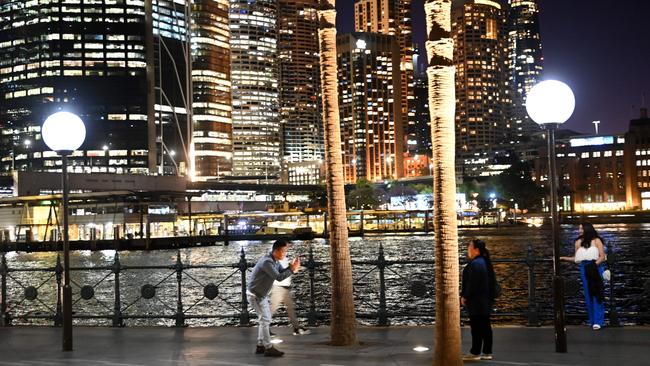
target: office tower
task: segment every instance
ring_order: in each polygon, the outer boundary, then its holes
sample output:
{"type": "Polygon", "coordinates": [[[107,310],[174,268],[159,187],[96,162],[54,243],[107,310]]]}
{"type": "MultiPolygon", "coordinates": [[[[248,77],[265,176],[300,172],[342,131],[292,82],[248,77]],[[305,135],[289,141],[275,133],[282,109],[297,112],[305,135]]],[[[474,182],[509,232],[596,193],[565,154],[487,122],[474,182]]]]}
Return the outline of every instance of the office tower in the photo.
{"type": "Polygon", "coordinates": [[[403,129],[406,146],[409,152],[417,151],[417,145],[415,133],[415,109],[413,85],[414,80],[413,61],[414,47],[412,37],[411,6],[411,0],[355,0],[355,32],[368,32],[385,34],[395,36],[399,45],[400,61],[400,77],[402,101],[402,121],[398,121],[403,129]]]}
{"type": "MultiPolygon", "coordinates": [[[[324,158],[323,129],[320,110],[320,78],[318,32],[318,20],[317,16],[318,0],[279,0],[278,5],[278,40],[280,75],[280,115],[282,124],[283,142],[283,157],[286,170],[296,169],[303,164],[296,163],[312,162],[318,165],[324,158]]],[[[318,180],[315,176],[314,184],[318,180]]]]}
{"type": "Polygon", "coordinates": [[[539,126],[529,118],[525,108],[526,93],[540,80],[542,69],[542,50],[539,26],[539,8],[537,0],[509,0],[510,6],[508,20],[508,66],[510,93],[512,102],[508,117],[509,131],[512,140],[517,140],[530,135],[539,130],[539,126]]]}
{"type": "Polygon", "coordinates": [[[415,153],[431,156],[432,147],[431,138],[431,125],[428,100],[428,80],[426,72],[423,72],[416,74],[414,80],[414,88],[415,120],[414,130],[413,134],[415,138],[415,153]]]}
{"type": "Polygon", "coordinates": [[[192,69],[193,115],[194,126],[193,131],[196,177],[200,179],[220,178],[232,174],[232,110],[230,72],[230,34],[228,16],[228,0],[194,0],[192,4],[192,69]]]}
{"type": "Polygon", "coordinates": [[[233,113],[233,174],[237,176],[263,179],[267,181],[277,180],[280,172],[281,148],[281,138],[279,108],[279,88],[278,83],[279,73],[277,39],[277,2],[273,0],[230,0],[231,63],[233,113]]]}
{"type": "Polygon", "coordinates": [[[339,71],[339,87],[343,160],[346,183],[353,183],[362,178],[373,181],[402,177],[403,173],[403,131],[400,127],[402,107],[401,109],[400,61],[399,46],[395,37],[374,33],[353,33],[341,35],[337,38],[337,48],[339,71]]]}
{"type": "MultiPolygon", "coordinates": [[[[0,152],[3,169],[60,171],[61,159],[44,145],[40,135],[40,128],[47,115],[59,110],[67,110],[78,114],[86,124],[87,135],[84,145],[70,157],[71,172],[142,173],[189,173],[188,160],[192,127],[187,123],[188,107],[192,100],[191,81],[188,75],[190,55],[188,41],[190,12],[195,16],[193,31],[204,38],[196,41],[194,49],[200,54],[206,50],[203,44],[211,42],[217,50],[224,47],[220,40],[224,32],[205,29],[225,29],[224,0],[203,4],[197,1],[193,12],[180,2],[153,1],[68,1],[60,2],[38,1],[7,1],[0,5],[0,71],[2,146],[0,152]],[[213,18],[213,22],[205,23],[205,18],[213,18]]],[[[196,120],[196,132],[210,134],[219,129],[219,125],[208,125],[196,120]]],[[[204,101],[207,84],[197,79],[197,101],[204,101]]],[[[204,56],[198,55],[196,67],[200,74],[203,70],[204,56]]],[[[228,85],[228,75],[222,75],[216,85],[228,85]]],[[[201,175],[211,176],[216,174],[207,168],[201,168],[201,175]]],[[[210,114],[197,105],[198,117],[210,114]]],[[[199,150],[205,151],[208,147],[199,142],[199,150]]]]}
{"type": "Polygon", "coordinates": [[[466,3],[454,12],[452,27],[454,43],[454,62],[456,66],[456,136],[457,166],[484,160],[486,155],[495,145],[504,141],[507,135],[506,116],[508,102],[505,57],[506,59],[506,15],[505,10],[500,2],[488,0],[473,0],[466,3]]]}

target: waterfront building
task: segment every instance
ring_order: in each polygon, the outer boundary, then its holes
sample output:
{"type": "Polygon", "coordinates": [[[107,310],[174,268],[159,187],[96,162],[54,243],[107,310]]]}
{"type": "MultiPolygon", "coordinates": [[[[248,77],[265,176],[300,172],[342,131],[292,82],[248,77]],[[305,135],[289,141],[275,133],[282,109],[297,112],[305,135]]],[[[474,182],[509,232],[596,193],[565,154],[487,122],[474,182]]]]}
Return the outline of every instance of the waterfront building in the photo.
{"type": "Polygon", "coordinates": [[[277,27],[278,7],[276,0],[230,0],[231,64],[233,117],[233,175],[252,180],[275,181],[279,178],[281,166],[281,138],[279,101],[278,31],[277,27]]]}
{"type": "Polygon", "coordinates": [[[643,107],[641,110],[639,119],[631,120],[628,131],[625,135],[626,144],[625,146],[626,162],[626,187],[627,207],[635,208],[645,210],[650,210],[650,119],[648,116],[647,108],[643,107]]]}
{"type": "MultiPolygon", "coordinates": [[[[206,156],[217,150],[228,150],[228,142],[200,142],[196,150],[192,138],[194,127],[188,121],[189,105],[192,101],[191,85],[194,81],[198,89],[196,102],[210,102],[203,91],[210,86],[218,88],[227,87],[229,76],[226,69],[220,68],[228,44],[223,32],[225,1],[205,3],[195,2],[192,11],[185,6],[185,2],[162,2],[138,1],[127,2],[75,1],[58,2],[42,1],[7,1],[0,5],[0,121],[2,128],[0,155],[2,171],[19,170],[60,171],[61,159],[44,145],[40,135],[41,124],[50,113],[63,109],[79,114],[87,128],[85,144],[71,155],[69,168],[71,172],[104,173],[194,173],[194,151],[199,150],[199,175],[214,176],[214,166],[206,156]],[[209,67],[221,73],[211,81],[189,80],[190,48],[197,51],[197,78],[209,67]],[[192,31],[200,36],[191,48],[188,44],[189,23],[194,24],[192,31]],[[190,12],[196,16],[193,22],[188,21],[190,12]]],[[[205,123],[205,116],[223,116],[197,104],[198,119],[195,132],[208,135],[223,130],[221,122],[205,123]]],[[[228,110],[223,104],[228,97],[221,98],[216,110],[228,110]]]]}
{"type": "Polygon", "coordinates": [[[320,75],[318,35],[318,20],[317,16],[318,0],[279,0],[278,5],[278,40],[280,75],[280,113],[282,132],[283,169],[290,178],[287,182],[319,182],[320,163],[324,158],[324,146],[320,94],[320,75]],[[304,176],[307,172],[315,173],[312,177],[304,176]],[[307,165],[313,168],[306,169],[307,165]]]}
{"type": "MultiPolygon", "coordinates": [[[[563,210],[581,212],[631,210],[650,210],[650,121],[646,108],[642,108],[639,118],[630,121],[629,128],[626,133],[610,135],[574,136],[562,137],[557,140],[557,166],[560,185],[560,205],[563,210]]],[[[548,185],[546,147],[539,150],[539,158],[535,160],[534,177],[540,186],[544,187],[548,185]]]]}
{"type": "Polygon", "coordinates": [[[346,183],[355,183],[359,178],[364,178],[371,182],[399,178],[403,175],[403,130],[398,122],[402,120],[399,47],[395,37],[374,33],[352,33],[341,35],[337,38],[339,93],[343,161],[346,183]]]}
{"type": "Polygon", "coordinates": [[[454,10],[452,25],[452,31],[454,42],[454,61],[456,68],[456,162],[458,171],[463,172],[462,165],[466,159],[476,159],[478,154],[487,154],[498,144],[506,140],[507,134],[506,114],[509,101],[507,92],[506,63],[507,48],[506,39],[506,10],[501,2],[490,0],[471,0],[454,10]]]}
{"type": "Polygon", "coordinates": [[[400,73],[402,120],[398,121],[399,127],[403,129],[405,147],[412,155],[418,151],[416,132],[416,107],[414,91],[414,46],[412,37],[411,0],[355,0],[355,31],[385,34],[396,37],[399,47],[399,69],[400,73]]]}
{"type": "Polygon", "coordinates": [[[539,126],[529,118],[525,108],[526,97],[528,92],[540,79],[543,68],[542,61],[543,61],[541,39],[539,27],[539,6],[537,0],[509,0],[508,25],[508,51],[507,56],[509,93],[511,102],[508,114],[508,129],[511,141],[519,141],[526,138],[540,130],[539,126]]]}
{"type": "Polygon", "coordinates": [[[415,118],[414,131],[408,135],[415,137],[415,143],[410,143],[409,146],[414,146],[414,148],[408,148],[409,155],[414,154],[424,154],[430,156],[432,151],[431,134],[431,125],[428,100],[428,79],[425,70],[416,74],[414,80],[414,92],[415,118]]]}

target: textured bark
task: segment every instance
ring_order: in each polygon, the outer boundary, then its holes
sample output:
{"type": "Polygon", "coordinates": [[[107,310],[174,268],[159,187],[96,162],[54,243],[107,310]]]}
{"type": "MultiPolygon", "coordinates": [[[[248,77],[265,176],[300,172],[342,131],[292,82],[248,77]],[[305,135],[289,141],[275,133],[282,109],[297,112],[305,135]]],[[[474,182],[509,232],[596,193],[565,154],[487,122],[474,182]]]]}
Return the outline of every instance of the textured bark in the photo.
{"type": "Polygon", "coordinates": [[[456,194],[454,162],[455,154],[454,116],[455,110],[455,92],[453,58],[453,42],[451,38],[451,0],[426,0],[425,7],[428,38],[426,44],[429,66],[427,70],[429,87],[429,99],[433,154],[434,215],[435,245],[434,251],[435,259],[436,318],[435,329],[435,347],[433,361],[433,366],[451,366],[462,365],[461,348],[459,289],[459,260],[455,194],[456,194]]]}
{"type": "Polygon", "coordinates": [[[345,195],[344,190],[344,178],[341,149],[341,137],[339,115],[338,92],[336,36],[336,21],[335,0],[320,0],[319,21],[319,37],[323,116],[325,134],[327,195],[328,199],[329,234],[331,265],[331,345],[346,346],[357,344],[352,272],[347,227],[345,195]]]}

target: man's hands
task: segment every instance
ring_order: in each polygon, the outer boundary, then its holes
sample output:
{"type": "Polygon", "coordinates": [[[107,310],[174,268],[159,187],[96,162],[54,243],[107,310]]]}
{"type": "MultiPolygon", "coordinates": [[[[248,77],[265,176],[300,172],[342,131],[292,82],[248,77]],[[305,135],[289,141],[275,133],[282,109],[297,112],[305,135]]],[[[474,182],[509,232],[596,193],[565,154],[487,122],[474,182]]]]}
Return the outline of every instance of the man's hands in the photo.
{"type": "Polygon", "coordinates": [[[301,263],[300,258],[301,257],[295,257],[289,264],[290,270],[294,273],[296,273],[300,268],[301,263]]]}

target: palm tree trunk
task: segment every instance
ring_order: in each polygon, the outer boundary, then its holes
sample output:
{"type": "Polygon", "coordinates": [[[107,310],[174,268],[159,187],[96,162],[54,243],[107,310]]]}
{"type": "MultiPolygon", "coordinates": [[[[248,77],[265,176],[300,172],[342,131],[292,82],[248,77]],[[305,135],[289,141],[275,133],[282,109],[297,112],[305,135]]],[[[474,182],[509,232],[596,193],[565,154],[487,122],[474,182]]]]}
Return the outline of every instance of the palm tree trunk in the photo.
{"type": "Polygon", "coordinates": [[[455,91],[453,57],[453,42],[451,38],[451,0],[426,0],[425,11],[428,38],[426,48],[429,59],[428,76],[429,98],[433,154],[434,215],[435,245],[435,280],[436,302],[435,343],[433,366],[451,366],[462,365],[461,352],[458,238],[457,233],[455,172],[454,168],[455,148],[454,116],[455,110],[455,91]]]}
{"type": "Polygon", "coordinates": [[[344,185],[344,177],[342,161],[338,95],[335,0],[320,0],[319,21],[319,34],[321,81],[323,110],[325,133],[327,194],[328,200],[329,234],[331,265],[331,344],[338,346],[348,346],[357,344],[351,261],[348,239],[344,185]]]}

